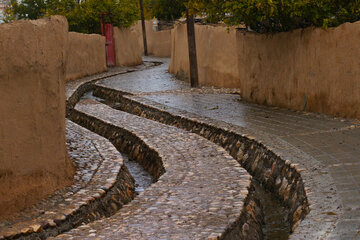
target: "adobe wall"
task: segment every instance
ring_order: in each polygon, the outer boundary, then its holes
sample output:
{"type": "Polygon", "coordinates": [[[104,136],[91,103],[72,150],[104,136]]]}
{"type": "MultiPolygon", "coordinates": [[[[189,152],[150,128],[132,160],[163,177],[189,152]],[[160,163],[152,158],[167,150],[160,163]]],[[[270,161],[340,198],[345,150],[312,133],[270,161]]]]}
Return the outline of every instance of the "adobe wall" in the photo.
{"type": "Polygon", "coordinates": [[[240,78],[240,84],[243,98],[254,102],[288,108],[301,111],[304,107],[306,111],[318,112],[338,116],[353,118],[360,118],[360,47],[359,43],[360,35],[360,22],[344,24],[336,28],[325,30],[318,28],[309,28],[286,33],[280,33],[270,36],[255,34],[247,34],[237,33],[238,55],[238,66],[240,78]]]}
{"type": "Polygon", "coordinates": [[[69,34],[68,47],[68,52],[66,64],[66,81],[74,80],[82,77],[87,76],[94,74],[103,72],[107,70],[106,62],[105,41],[105,37],[97,34],[84,34],[80,33],[70,32],[69,34]]]}
{"type": "MultiPolygon", "coordinates": [[[[148,53],[149,55],[153,55],[157,57],[170,57],[171,55],[171,30],[154,31],[153,29],[153,25],[152,20],[149,20],[145,21],[147,41],[148,53]]],[[[136,31],[138,44],[141,49],[142,52],[144,52],[143,38],[142,33],[142,28],[141,21],[139,21],[131,28],[136,31]]]]}
{"type": "MultiPolygon", "coordinates": [[[[105,37],[97,34],[86,34],[71,32],[69,33],[68,54],[66,64],[66,81],[74,80],[83,77],[107,71],[106,58],[105,37]]],[[[116,66],[132,66],[142,64],[142,51],[138,45],[138,36],[135,30],[131,29],[121,29],[117,27],[114,27],[114,40],[116,60],[116,66]]]]}
{"type": "Polygon", "coordinates": [[[142,64],[142,54],[141,50],[138,45],[138,38],[137,34],[133,29],[129,28],[122,28],[114,27],[114,42],[115,46],[116,64],[118,66],[132,66],[142,64]]]}
{"type": "MultiPolygon", "coordinates": [[[[200,25],[195,26],[196,31],[195,36],[196,36],[197,54],[198,63],[199,81],[200,85],[214,86],[218,87],[233,88],[239,87],[240,80],[237,67],[237,56],[236,52],[237,48],[236,35],[236,31],[233,29],[228,29],[224,27],[219,27],[200,25]]],[[[182,79],[188,79],[189,66],[188,53],[186,24],[178,24],[172,31],[172,46],[171,59],[169,71],[182,79]]]]}
{"type": "MultiPolygon", "coordinates": [[[[201,85],[241,88],[241,94],[243,99],[262,104],[284,107],[289,109],[310,111],[351,118],[360,118],[360,46],[357,42],[360,38],[360,22],[342,24],[344,25],[326,30],[311,28],[289,32],[270,35],[263,35],[249,32],[245,33],[230,29],[230,33],[226,33],[226,28],[196,25],[196,35],[199,72],[199,81],[201,85]]],[[[188,76],[188,62],[186,34],[186,25],[177,25],[172,33],[172,52],[169,72],[184,77],[188,76]]]]}
{"type": "Polygon", "coordinates": [[[33,21],[17,21],[12,23],[0,25],[0,87],[1,91],[0,100],[0,218],[11,212],[21,209],[32,204],[58,188],[70,183],[72,174],[72,166],[66,156],[65,137],[65,70],[66,48],[68,41],[68,26],[65,18],[56,16],[49,19],[33,21]]]}

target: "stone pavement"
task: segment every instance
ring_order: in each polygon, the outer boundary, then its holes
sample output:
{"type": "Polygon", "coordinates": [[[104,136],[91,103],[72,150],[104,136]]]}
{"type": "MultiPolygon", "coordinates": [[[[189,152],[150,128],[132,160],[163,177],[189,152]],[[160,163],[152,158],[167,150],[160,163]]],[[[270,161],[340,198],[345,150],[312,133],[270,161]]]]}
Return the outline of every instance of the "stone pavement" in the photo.
{"type": "Polygon", "coordinates": [[[148,58],[143,60],[143,64],[137,66],[131,67],[113,67],[108,69],[108,71],[101,73],[82,78],[74,81],[70,81],[66,83],[65,95],[67,104],[68,106],[73,107],[74,104],[79,101],[79,98],[85,93],[91,90],[91,83],[98,81],[105,78],[109,78],[115,76],[119,76],[123,74],[151,68],[160,64],[162,62],[156,62],[156,59],[148,58]]]}
{"type": "Polygon", "coordinates": [[[144,71],[135,71],[128,74],[124,74],[107,78],[97,81],[97,84],[102,85],[102,83],[106,83],[105,85],[111,89],[120,90],[120,89],[125,92],[134,94],[161,91],[169,91],[181,89],[189,89],[190,87],[185,83],[177,80],[170,74],[166,72],[168,67],[169,59],[144,58],[145,62],[150,60],[158,62],[160,61],[166,63],[154,68],[146,70],[146,77],[144,77],[144,71]],[[163,77],[167,79],[167,81],[162,81],[163,77]],[[160,70],[162,73],[160,76],[158,73],[160,70]]]}
{"type": "Polygon", "coordinates": [[[252,199],[251,177],[224,149],[192,133],[113,109],[94,100],[84,100],[77,104],[70,116],[71,119],[109,139],[122,151],[134,146],[128,156],[142,163],[158,180],[113,216],[78,228],[57,237],[59,239],[215,239],[220,236],[225,239],[242,238],[260,239],[261,233],[261,214],[258,209],[257,201],[252,199]],[[160,164],[154,158],[143,156],[155,152],[160,164]],[[244,230],[242,225],[247,225],[244,230]]]}
{"type": "MultiPolygon", "coordinates": [[[[257,105],[242,101],[236,89],[201,88],[192,90],[186,83],[176,80],[167,71],[169,59],[145,58],[145,65],[133,68],[118,68],[113,71],[66,83],[67,117],[98,134],[93,133],[67,120],[68,148],[77,167],[74,185],[62,190],[11,220],[0,224],[0,239],[33,239],[59,235],[59,239],[262,239],[261,233],[267,231],[263,225],[274,211],[284,208],[289,227],[293,232],[289,239],[360,239],[360,124],[358,120],[337,119],[325,116],[257,105]],[[119,151],[128,155],[130,160],[136,160],[151,174],[155,182],[127,205],[133,196],[135,186],[119,151]],[[260,200],[258,182],[279,199],[282,205],[268,210],[260,200]],[[93,100],[81,100],[84,94],[93,100]]],[[[276,235],[265,235],[265,239],[279,239],[276,235]]]]}
{"type": "Polygon", "coordinates": [[[0,227],[0,239],[43,239],[49,236],[55,236],[62,232],[67,231],[81,224],[90,222],[105,216],[109,216],[124,204],[132,200],[134,188],[134,181],[124,165],[124,160],[122,156],[108,140],[85,129],[70,121],[66,121],[66,131],[67,147],[69,155],[76,168],[74,179],[74,183],[70,186],[59,190],[47,198],[41,201],[34,206],[23,211],[7,221],[1,222],[0,227]]]}
{"type": "MultiPolygon", "coordinates": [[[[150,118],[146,111],[152,111],[156,110],[202,123],[215,125],[219,128],[253,136],[258,141],[269,147],[274,153],[298,167],[304,180],[311,211],[295,230],[292,239],[360,239],[360,125],[358,120],[349,120],[332,118],[322,115],[291,111],[283,109],[262,106],[242,101],[239,95],[232,94],[228,91],[207,88],[192,90],[185,84],[174,79],[166,72],[168,60],[163,60],[164,65],[152,69],[102,80],[96,83],[98,95],[104,97],[101,88],[114,89],[122,94],[127,93],[134,96],[127,96],[122,99],[136,103],[133,107],[138,106],[143,116],[150,118]]],[[[160,117],[154,120],[165,122],[160,117]]]]}

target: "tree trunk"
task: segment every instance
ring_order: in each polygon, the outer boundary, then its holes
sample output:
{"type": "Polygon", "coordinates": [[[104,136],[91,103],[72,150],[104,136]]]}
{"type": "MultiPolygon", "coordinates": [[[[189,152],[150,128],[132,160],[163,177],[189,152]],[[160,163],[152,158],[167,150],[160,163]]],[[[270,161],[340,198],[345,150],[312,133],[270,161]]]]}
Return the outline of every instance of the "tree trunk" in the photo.
{"type": "Polygon", "coordinates": [[[147,56],[148,56],[147,41],[146,34],[145,19],[144,15],[143,0],[140,0],[141,19],[142,23],[143,42],[144,46],[144,55],[147,56]]]}
{"type": "Polygon", "coordinates": [[[190,79],[191,87],[197,87],[199,86],[198,77],[198,69],[197,62],[196,47],[195,34],[194,19],[193,14],[189,13],[188,8],[186,12],[187,18],[187,25],[188,45],[189,53],[190,73],[190,79]]]}

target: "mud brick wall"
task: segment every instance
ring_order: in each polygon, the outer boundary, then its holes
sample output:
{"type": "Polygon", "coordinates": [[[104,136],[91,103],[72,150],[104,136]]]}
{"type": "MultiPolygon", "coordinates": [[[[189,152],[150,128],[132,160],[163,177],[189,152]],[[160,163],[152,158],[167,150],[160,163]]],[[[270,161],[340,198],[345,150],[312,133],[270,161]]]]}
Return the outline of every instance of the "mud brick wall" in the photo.
{"type": "Polygon", "coordinates": [[[68,27],[66,18],[57,16],[35,21],[18,21],[0,26],[0,111],[0,217],[30,205],[60,187],[70,183],[72,174],[72,167],[66,156],[65,139],[65,72],[66,48],[68,41],[68,27]]]}
{"type": "MultiPolygon", "coordinates": [[[[238,73],[237,58],[237,54],[236,34],[235,30],[228,31],[225,27],[204,26],[196,25],[196,38],[199,80],[200,85],[212,86],[230,88],[239,88],[240,78],[238,73]]],[[[187,33],[186,24],[178,24],[172,31],[172,41],[171,60],[169,68],[169,72],[174,74],[181,79],[188,79],[189,73],[189,65],[187,39],[187,33]]]]}
{"type": "Polygon", "coordinates": [[[86,34],[71,32],[69,32],[68,48],[68,52],[66,62],[66,80],[68,81],[77,79],[82,77],[87,76],[94,74],[103,72],[107,70],[106,62],[105,41],[105,37],[97,34],[86,34]]]}
{"type": "MultiPolygon", "coordinates": [[[[147,45],[148,49],[148,53],[157,57],[170,57],[171,55],[171,46],[172,42],[171,37],[171,30],[154,31],[153,29],[153,25],[152,20],[145,21],[146,27],[147,45]]],[[[136,32],[138,45],[142,52],[144,51],[144,50],[141,21],[139,21],[132,27],[136,32]]]]}
{"type": "MultiPolygon", "coordinates": [[[[240,88],[242,97],[246,100],[261,104],[276,106],[297,110],[304,110],[351,118],[360,118],[360,46],[358,42],[360,35],[360,22],[346,23],[336,28],[330,28],[326,30],[319,28],[300,29],[295,31],[268,35],[239,31],[231,28],[228,34],[225,27],[217,27],[196,25],[196,35],[199,72],[199,81],[201,85],[235,88],[240,88]]],[[[187,78],[189,65],[187,52],[186,25],[179,24],[172,31],[172,40],[171,63],[169,69],[171,73],[187,78]]]]}
{"type": "Polygon", "coordinates": [[[137,43],[137,35],[135,31],[129,28],[122,28],[114,27],[114,41],[115,47],[116,65],[119,66],[132,66],[142,64],[142,53],[137,43]]]}

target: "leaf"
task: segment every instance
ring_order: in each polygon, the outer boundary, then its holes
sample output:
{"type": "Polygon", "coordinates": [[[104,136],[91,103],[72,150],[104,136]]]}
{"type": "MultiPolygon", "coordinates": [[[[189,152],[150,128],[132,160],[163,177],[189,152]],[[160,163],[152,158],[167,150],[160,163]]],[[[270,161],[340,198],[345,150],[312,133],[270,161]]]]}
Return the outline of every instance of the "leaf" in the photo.
{"type": "Polygon", "coordinates": [[[338,215],[336,213],[332,212],[325,212],[324,214],[333,216],[334,215],[338,215]]]}

